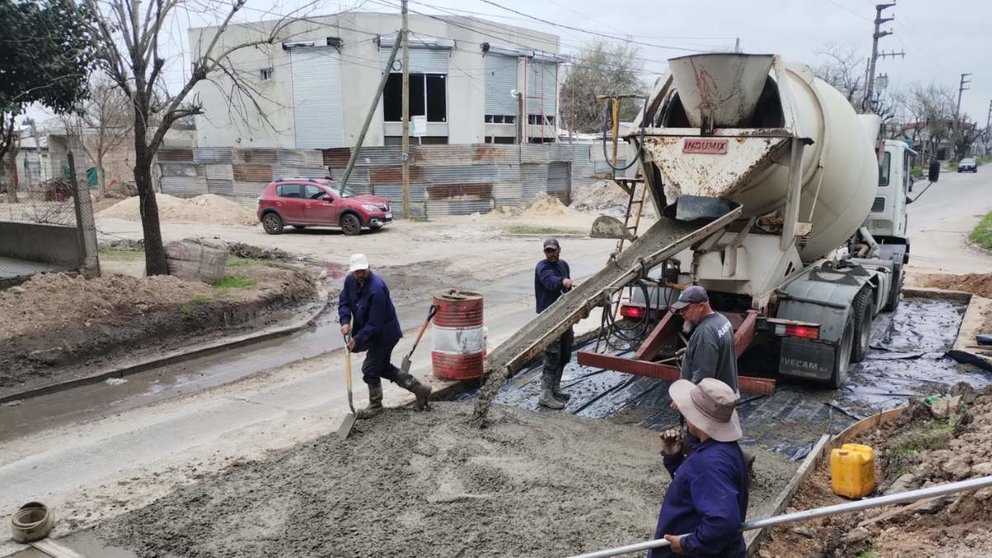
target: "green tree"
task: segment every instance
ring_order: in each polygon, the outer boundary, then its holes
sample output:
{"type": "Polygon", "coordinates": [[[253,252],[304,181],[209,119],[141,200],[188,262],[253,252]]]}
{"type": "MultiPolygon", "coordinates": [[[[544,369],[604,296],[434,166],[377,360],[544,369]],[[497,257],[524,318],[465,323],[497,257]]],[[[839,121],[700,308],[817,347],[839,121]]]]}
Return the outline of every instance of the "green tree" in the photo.
{"type": "MultiPolygon", "coordinates": [[[[87,94],[86,79],[93,60],[94,49],[88,23],[91,13],[71,0],[0,0],[0,78],[0,163],[16,151],[18,135],[15,118],[31,103],[39,103],[60,114],[70,112],[87,94]]],[[[16,184],[10,179],[8,189],[8,201],[16,202],[16,184]]]]}
{"type": "MultiPolygon", "coordinates": [[[[562,116],[566,128],[571,132],[589,133],[601,131],[609,116],[605,102],[595,100],[598,95],[643,94],[647,91],[644,82],[638,77],[642,69],[642,64],[634,47],[630,45],[609,43],[605,41],[598,41],[582,51],[572,63],[560,92],[562,116]]],[[[632,121],[641,111],[642,102],[635,99],[625,99],[621,106],[620,121],[632,121]]]]}

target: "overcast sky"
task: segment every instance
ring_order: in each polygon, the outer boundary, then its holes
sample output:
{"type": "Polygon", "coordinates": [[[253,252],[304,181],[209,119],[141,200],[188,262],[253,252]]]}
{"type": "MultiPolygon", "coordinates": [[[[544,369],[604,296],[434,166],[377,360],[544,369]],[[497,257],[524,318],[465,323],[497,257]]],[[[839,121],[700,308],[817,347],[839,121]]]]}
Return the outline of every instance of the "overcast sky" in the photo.
{"type": "MultiPolygon", "coordinates": [[[[820,53],[833,43],[843,50],[854,49],[866,59],[870,55],[876,1],[866,0],[492,0],[496,4],[565,26],[628,38],[644,43],[704,50],[730,48],[739,37],[744,52],[783,54],[788,60],[815,65],[824,59],[820,53]]],[[[900,0],[884,13],[896,19],[881,27],[894,33],[879,40],[880,51],[904,51],[907,56],[879,60],[877,74],[888,73],[892,88],[932,82],[957,92],[961,73],[972,73],[970,89],[963,93],[961,109],[984,126],[992,94],[992,3],[983,0],[900,0]]],[[[444,13],[431,5],[456,13],[473,12],[498,21],[556,33],[561,37],[563,50],[573,52],[597,36],[545,24],[478,0],[426,0],[410,2],[410,10],[427,13],[444,13]]],[[[666,59],[688,52],[636,44],[645,62],[646,79],[663,72],[666,59]]],[[[371,0],[364,8],[384,9],[396,0],[371,0]]]]}
{"type": "MultiPolygon", "coordinates": [[[[824,60],[822,52],[833,45],[844,51],[853,49],[865,59],[870,55],[876,2],[868,0],[495,0],[410,0],[410,11],[416,13],[443,15],[471,15],[560,35],[563,53],[574,53],[600,37],[586,31],[634,41],[644,63],[644,80],[650,83],[664,70],[666,59],[691,52],[679,49],[728,50],[740,38],[743,52],[783,54],[787,60],[816,65],[824,60]]],[[[885,14],[896,18],[882,27],[894,33],[880,40],[880,51],[905,51],[905,57],[880,59],[876,72],[889,74],[891,88],[906,88],[915,83],[935,83],[957,93],[961,73],[970,72],[971,83],[962,98],[962,110],[984,127],[992,93],[992,2],[981,0],[901,0],[885,14]]],[[[169,82],[178,85],[189,60],[178,51],[185,48],[187,27],[211,24],[192,15],[174,20],[166,50],[172,50],[169,82]]],[[[328,14],[347,9],[367,11],[398,11],[399,0],[323,0],[314,15],[328,14]]],[[[271,10],[282,11],[308,0],[278,0],[279,7],[273,8],[273,0],[248,0],[242,20],[271,19],[271,10]]]]}

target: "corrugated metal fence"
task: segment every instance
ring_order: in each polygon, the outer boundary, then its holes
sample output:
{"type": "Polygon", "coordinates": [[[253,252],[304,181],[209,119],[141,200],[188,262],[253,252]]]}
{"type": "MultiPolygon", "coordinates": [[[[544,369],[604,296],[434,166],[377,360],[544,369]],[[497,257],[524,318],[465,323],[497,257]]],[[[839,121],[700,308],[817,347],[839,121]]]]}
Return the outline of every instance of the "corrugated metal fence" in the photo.
{"type": "MultiPolygon", "coordinates": [[[[599,144],[569,144],[516,145],[468,144],[411,146],[410,189],[411,210],[415,216],[458,215],[489,212],[501,207],[524,205],[540,193],[552,194],[566,204],[570,202],[572,188],[595,182],[599,165],[590,150],[599,149],[599,144]]],[[[164,149],[159,151],[160,187],[164,194],[183,196],[211,193],[238,198],[256,198],[269,181],[283,177],[302,176],[330,176],[340,181],[351,153],[351,148],[311,150],[212,148],[164,149]]],[[[400,147],[366,147],[361,150],[349,181],[351,190],[383,196],[398,210],[402,203],[402,175],[400,147]]]]}

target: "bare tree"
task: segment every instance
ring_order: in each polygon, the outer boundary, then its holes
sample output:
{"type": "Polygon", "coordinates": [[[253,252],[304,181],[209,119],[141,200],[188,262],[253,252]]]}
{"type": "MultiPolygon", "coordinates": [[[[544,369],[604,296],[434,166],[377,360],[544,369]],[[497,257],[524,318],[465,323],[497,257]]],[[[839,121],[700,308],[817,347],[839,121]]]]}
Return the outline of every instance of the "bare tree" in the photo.
{"type": "MultiPolygon", "coordinates": [[[[582,51],[572,64],[560,92],[562,115],[570,132],[595,132],[600,130],[609,113],[602,102],[596,100],[596,95],[629,94],[643,94],[647,88],[638,76],[642,65],[633,46],[620,44],[612,45],[604,41],[598,41],[582,51]]],[[[621,107],[620,120],[625,121],[633,120],[641,110],[641,103],[634,99],[628,99],[621,107]]]]}
{"type": "Polygon", "coordinates": [[[6,193],[6,199],[8,203],[17,203],[16,157],[19,149],[19,130],[15,120],[16,112],[0,112],[0,186],[4,186],[6,193]]]}
{"type": "Polygon", "coordinates": [[[954,120],[955,106],[953,94],[948,90],[931,84],[927,86],[916,85],[912,90],[908,102],[909,111],[918,119],[916,124],[920,127],[920,136],[924,142],[924,152],[930,154],[930,158],[934,158],[941,143],[948,139],[952,130],[954,120]]]}
{"type": "Polygon", "coordinates": [[[104,163],[107,154],[121,146],[129,138],[133,125],[130,102],[113,83],[97,76],[89,85],[90,94],[88,100],[80,106],[78,112],[64,115],[61,120],[68,134],[76,136],[89,159],[94,162],[98,173],[99,195],[105,194],[106,186],[106,169],[104,163]]]}
{"type": "Polygon", "coordinates": [[[258,106],[256,89],[234,65],[231,56],[242,50],[277,43],[289,24],[298,19],[294,15],[310,9],[314,3],[309,3],[276,21],[251,26],[242,33],[232,33],[232,23],[245,6],[246,0],[82,0],[97,15],[94,32],[98,45],[98,56],[104,71],[129,101],[133,115],[134,177],[138,192],[146,259],[146,275],[167,274],[158,210],[152,180],[152,165],[167,133],[177,121],[203,113],[203,106],[193,91],[199,83],[216,78],[224,81],[236,91],[240,100],[258,106]],[[195,13],[195,19],[216,18],[217,26],[208,33],[201,33],[191,59],[189,74],[176,91],[166,87],[164,72],[167,62],[160,48],[162,41],[168,39],[169,25],[174,18],[195,13]]]}
{"type": "Polygon", "coordinates": [[[825,62],[813,68],[814,74],[841,92],[852,106],[860,108],[859,99],[863,98],[865,87],[865,58],[857,55],[855,49],[851,48],[846,50],[837,45],[829,44],[819,54],[826,58],[825,62]]]}

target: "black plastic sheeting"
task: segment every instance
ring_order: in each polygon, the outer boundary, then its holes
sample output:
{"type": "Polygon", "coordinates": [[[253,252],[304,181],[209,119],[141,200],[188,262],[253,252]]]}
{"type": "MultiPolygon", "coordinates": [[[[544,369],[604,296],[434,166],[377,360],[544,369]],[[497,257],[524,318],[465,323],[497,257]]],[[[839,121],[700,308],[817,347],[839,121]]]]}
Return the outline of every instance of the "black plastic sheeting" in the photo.
{"type": "MultiPolygon", "coordinates": [[[[836,390],[779,377],[775,394],[768,396],[743,395],[738,408],[745,436],[742,445],[757,444],[795,460],[803,459],[823,433],[835,434],[861,418],[906,404],[910,398],[946,394],[952,385],[964,380],[977,388],[992,383],[992,374],[975,367],[958,363],[943,354],[953,346],[965,308],[964,304],[949,301],[928,299],[905,299],[895,313],[879,314],[873,326],[870,352],[862,363],[852,364],[846,383],[836,390]]],[[[651,430],[660,430],[678,425],[678,417],[671,409],[667,382],[578,365],[574,357],[563,373],[562,388],[573,396],[563,411],[550,411],[537,405],[540,386],[540,362],[530,366],[508,381],[496,395],[493,403],[542,412],[567,412],[578,416],[613,420],[640,425],[651,430]]],[[[474,399],[477,389],[456,396],[460,400],[474,399]]],[[[762,375],[762,370],[742,370],[741,375],[762,375]]],[[[592,350],[593,342],[579,349],[592,350]]]]}

